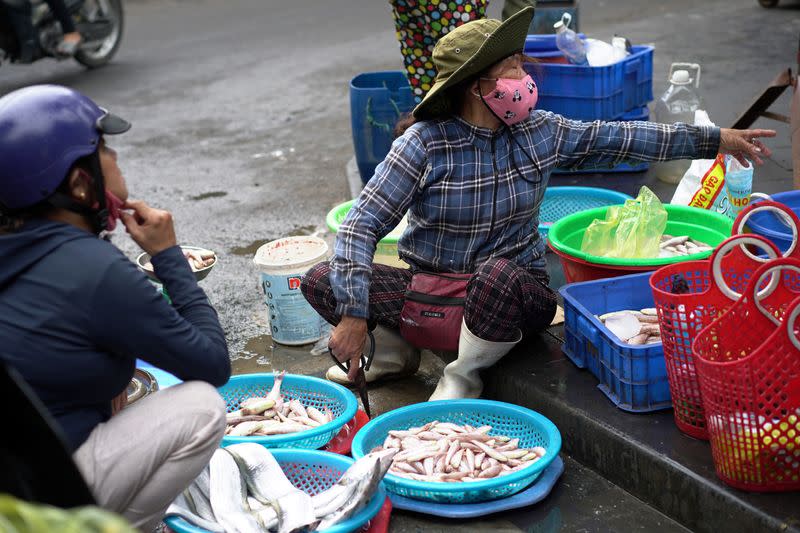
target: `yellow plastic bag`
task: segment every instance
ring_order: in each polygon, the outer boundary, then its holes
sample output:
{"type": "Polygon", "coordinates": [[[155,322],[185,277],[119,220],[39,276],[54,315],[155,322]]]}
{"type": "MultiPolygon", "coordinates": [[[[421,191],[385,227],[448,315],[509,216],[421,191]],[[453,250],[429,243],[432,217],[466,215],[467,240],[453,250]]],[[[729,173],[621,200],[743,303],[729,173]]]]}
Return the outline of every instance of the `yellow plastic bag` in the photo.
{"type": "Polygon", "coordinates": [[[637,198],[633,200],[627,200],[623,206],[609,206],[604,220],[595,219],[584,234],[581,247],[582,251],[595,256],[621,258],[650,258],[658,256],[660,239],[666,227],[667,213],[661,202],[649,188],[642,187],[637,198]]]}

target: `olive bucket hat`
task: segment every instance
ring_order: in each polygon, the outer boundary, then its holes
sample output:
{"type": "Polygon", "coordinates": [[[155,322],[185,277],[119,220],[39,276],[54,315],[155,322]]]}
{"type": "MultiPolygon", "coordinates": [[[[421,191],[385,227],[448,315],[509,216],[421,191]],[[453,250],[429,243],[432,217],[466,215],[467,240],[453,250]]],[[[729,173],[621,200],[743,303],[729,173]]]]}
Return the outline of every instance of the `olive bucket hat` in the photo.
{"type": "Polygon", "coordinates": [[[437,73],[433,86],[413,112],[414,117],[422,120],[431,118],[451,112],[447,89],[482,72],[504,58],[523,50],[528,30],[534,15],[534,7],[526,7],[503,22],[495,19],[484,19],[472,21],[462,25],[441,38],[434,47],[432,57],[437,73]]]}

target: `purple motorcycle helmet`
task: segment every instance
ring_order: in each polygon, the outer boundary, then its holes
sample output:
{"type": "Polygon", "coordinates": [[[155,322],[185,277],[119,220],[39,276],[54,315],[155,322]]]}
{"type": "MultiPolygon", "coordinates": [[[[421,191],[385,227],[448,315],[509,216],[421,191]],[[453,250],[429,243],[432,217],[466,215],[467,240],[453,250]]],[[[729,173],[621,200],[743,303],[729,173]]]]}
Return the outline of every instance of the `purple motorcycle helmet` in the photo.
{"type": "MultiPolygon", "coordinates": [[[[87,214],[85,206],[70,206],[68,201],[52,202],[54,194],[72,167],[80,158],[97,153],[101,135],[125,133],[130,127],[130,123],[98,106],[88,97],[70,88],[54,85],[36,85],[14,91],[0,98],[0,208],[8,212],[18,211],[49,200],[55,205],[87,214]]],[[[103,176],[100,171],[99,158],[95,157],[92,171],[100,203],[99,213],[105,209],[103,176]]]]}

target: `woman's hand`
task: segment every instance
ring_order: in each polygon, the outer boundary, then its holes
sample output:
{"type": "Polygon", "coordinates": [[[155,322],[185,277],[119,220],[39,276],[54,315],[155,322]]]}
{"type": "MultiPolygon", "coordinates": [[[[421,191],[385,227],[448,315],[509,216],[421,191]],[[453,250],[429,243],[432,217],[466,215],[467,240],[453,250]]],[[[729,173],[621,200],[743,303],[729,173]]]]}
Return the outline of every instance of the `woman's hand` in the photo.
{"type": "Polygon", "coordinates": [[[764,164],[760,156],[769,157],[773,154],[757,137],[776,137],[776,131],[772,130],[757,129],[753,130],[744,130],[720,128],[720,146],[719,151],[725,154],[729,154],[736,158],[742,165],[749,166],[744,158],[747,158],[759,165],[764,164]]]}
{"type": "Polygon", "coordinates": [[[348,374],[348,378],[351,382],[355,381],[356,376],[360,363],[360,358],[363,352],[365,346],[367,335],[367,321],[364,319],[346,316],[343,316],[339,323],[334,329],[329,340],[329,348],[336,359],[341,362],[350,361],[350,365],[348,374]]]}
{"type": "Polygon", "coordinates": [[[146,252],[152,257],[164,250],[175,246],[177,243],[171,214],[166,211],[152,208],[142,201],[129,201],[122,207],[133,211],[133,213],[121,212],[121,219],[133,240],[146,252]]]}
{"type": "Polygon", "coordinates": [[[126,389],[121,392],[118,396],[112,399],[112,416],[116,414],[127,406],[127,386],[126,389]]]}

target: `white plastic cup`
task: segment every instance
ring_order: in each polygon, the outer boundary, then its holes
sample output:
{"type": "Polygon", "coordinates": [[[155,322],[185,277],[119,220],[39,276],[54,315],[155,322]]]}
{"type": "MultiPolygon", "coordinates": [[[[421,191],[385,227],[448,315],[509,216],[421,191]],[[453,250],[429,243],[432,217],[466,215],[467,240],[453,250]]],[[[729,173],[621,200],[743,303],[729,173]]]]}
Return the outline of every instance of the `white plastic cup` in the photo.
{"type": "Polygon", "coordinates": [[[322,337],[324,319],[306,301],[300,289],[302,278],[311,267],[327,259],[329,248],[326,242],[321,238],[308,236],[293,236],[272,241],[263,245],[255,252],[254,263],[261,269],[261,283],[269,313],[269,321],[273,340],[281,344],[294,346],[314,343],[322,337]]]}

